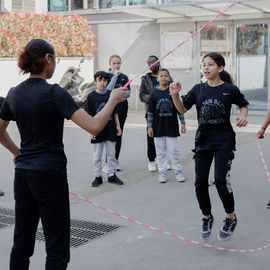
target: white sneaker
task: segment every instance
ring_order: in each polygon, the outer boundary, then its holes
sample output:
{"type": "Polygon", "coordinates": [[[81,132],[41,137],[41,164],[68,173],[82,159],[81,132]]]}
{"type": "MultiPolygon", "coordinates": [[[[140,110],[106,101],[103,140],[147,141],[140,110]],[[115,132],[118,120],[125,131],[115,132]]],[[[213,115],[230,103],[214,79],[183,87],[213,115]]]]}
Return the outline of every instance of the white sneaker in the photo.
{"type": "Polygon", "coordinates": [[[172,168],[170,164],[168,162],[167,164],[167,170],[171,170],[172,168]]]}
{"type": "Polygon", "coordinates": [[[107,163],[105,163],[103,168],[103,172],[107,174],[109,173],[108,167],[107,163]]]}
{"type": "Polygon", "coordinates": [[[160,174],[158,178],[159,182],[162,183],[166,183],[167,181],[166,176],[162,174],[160,174]]]}
{"type": "Polygon", "coordinates": [[[183,173],[183,171],[182,173],[181,171],[177,173],[176,176],[176,180],[179,182],[185,182],[185,177],[183,173]]]}
{"type": "Polygon", "coordinates": [[[156,165],[155,162],[148,162],[148,171],[150,172],[154,172],[158,169],[156,169],[156,165]]]}

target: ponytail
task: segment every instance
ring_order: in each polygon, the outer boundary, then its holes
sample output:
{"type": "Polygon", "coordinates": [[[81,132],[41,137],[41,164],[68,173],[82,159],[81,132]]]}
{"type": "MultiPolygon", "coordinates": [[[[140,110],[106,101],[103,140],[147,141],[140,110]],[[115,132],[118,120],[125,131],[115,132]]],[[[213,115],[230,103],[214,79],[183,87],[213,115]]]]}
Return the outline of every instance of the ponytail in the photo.
{"type": "Polygon", "coordinates": [[[227,71],[223,70],[224,71],[220,72],[220,79],[223,81],[227,82],[231,84],[234,84],[234,82],[231,76],[227,71]]]}

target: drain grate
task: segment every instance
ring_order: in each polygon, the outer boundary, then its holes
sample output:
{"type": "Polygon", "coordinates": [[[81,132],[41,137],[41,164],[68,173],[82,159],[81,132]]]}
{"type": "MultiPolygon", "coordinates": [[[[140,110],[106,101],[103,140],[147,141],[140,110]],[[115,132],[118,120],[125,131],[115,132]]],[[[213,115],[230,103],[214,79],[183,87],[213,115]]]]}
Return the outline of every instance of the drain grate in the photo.
{"type": "MultiPolygon", "coordinates": [[[[75,248],[85,244],[91,240],[93,240],[105,235],[118,229],[121,226],[112,224],[81,220],[71,219],[71,228],[70,243],[70,247],[75,248]]],[[[0,229],[13,225],[14,225],[15,221],[15,214],[14,210],[2,208],[0,206],[0,229]]],[[[45,241],[43,230],[42,228],[38,228],[36,234],[36,240],[45,241]]]]}
{"type": "Polygon", "coordinates": [[[12,225],[15,223],[15,215],[13,210],[2,208],[0,208],[0,228],[4,228],[12,225]]]}
{"type": "MultiPolygon", "coordinates": [[[[85,244],[91,240],[93,240],[105,235],[119,228],[120,226],[118,225],[103,223],[94,222],[90,221],[77,220],[71,219],[71,224],[70,247],[75,248],[85,244]]],[[[36,235],[36,239],[40,241],[45,241],[45,240],[42,228],[38,228],[36,235]]]]}

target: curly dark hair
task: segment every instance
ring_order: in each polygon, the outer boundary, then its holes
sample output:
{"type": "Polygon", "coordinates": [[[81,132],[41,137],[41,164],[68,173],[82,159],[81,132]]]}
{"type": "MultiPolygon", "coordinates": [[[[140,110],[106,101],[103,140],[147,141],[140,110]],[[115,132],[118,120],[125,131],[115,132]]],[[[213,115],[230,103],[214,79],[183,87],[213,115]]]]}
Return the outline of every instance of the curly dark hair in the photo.
{"type": "Polygon", "coordinates": [[[22,72],[25,74],[29,73],[34,74],[38,74],[42,73],[43,70],[45,65],[46,64],[45,59],[46,54],[55,55],[55,51],[53,47],[46,41],[42,39],[32,39],[22,50],[19,55],[18,60],[18,65],[22,72]]]}

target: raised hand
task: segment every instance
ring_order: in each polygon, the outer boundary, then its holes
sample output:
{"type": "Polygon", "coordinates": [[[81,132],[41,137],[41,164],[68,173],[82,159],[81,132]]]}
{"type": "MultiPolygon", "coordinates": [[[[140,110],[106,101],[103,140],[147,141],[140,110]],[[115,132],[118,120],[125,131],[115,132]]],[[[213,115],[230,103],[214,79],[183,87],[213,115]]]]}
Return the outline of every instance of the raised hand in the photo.
{"type": "Polygon", "coordinates": [[[122,88],[117,88],[112,91],[110,95],[110,99],[116,100],[118,104],[119,103],[124,101],[128,98],[126,98],[126,94],[125,91],[129,89],[125,88],[121,87],[122,88]]]}
{"type": "Polygon", "coordinates": [[[120,74],[120,70],[119,69],[115,69],[113,72],[115,76],[118,76],[120,74]]]}
{"type": "Polygon", "coordinates": [[[169,85],[170,93],[172,95],[178,94],[179,93],[181,89],[181,86],[180,82],[174,82],[169,85]]]}

